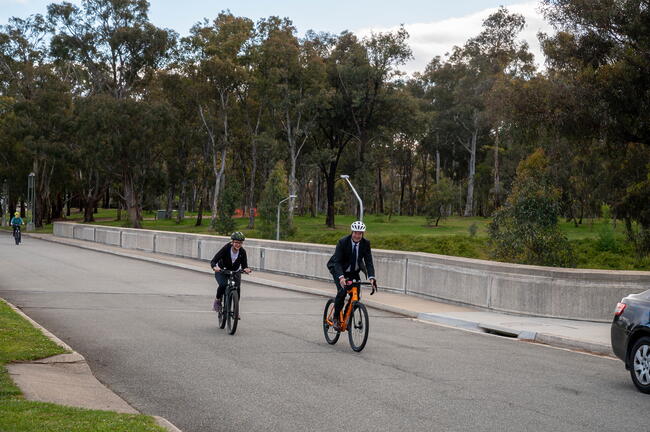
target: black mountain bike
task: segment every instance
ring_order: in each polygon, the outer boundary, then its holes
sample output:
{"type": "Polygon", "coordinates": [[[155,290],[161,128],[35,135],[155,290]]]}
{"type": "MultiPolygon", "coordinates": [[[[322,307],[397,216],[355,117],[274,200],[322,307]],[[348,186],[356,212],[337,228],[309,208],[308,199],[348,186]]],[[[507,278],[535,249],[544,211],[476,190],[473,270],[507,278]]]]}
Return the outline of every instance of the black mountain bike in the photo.
{"type": "Polygon", "coordinates": [[[219,325],[222,330],[227,325],[229,335],[234,335],[236,331],[239,318],[239,291],[235,276],[238,274],[242,273],[242,270],[233,271],[227,270],[221,270],[221,273],[229,277],[223,298],[222,309],[218,316],[219,320],[219,325]]]}
{"type": "Polygon", "coordinates": [[[15,240],[15,244],[18,245],[21,243],[21,231],[20,226],[14,226],[13,232],[13,236],[15,240]]]}

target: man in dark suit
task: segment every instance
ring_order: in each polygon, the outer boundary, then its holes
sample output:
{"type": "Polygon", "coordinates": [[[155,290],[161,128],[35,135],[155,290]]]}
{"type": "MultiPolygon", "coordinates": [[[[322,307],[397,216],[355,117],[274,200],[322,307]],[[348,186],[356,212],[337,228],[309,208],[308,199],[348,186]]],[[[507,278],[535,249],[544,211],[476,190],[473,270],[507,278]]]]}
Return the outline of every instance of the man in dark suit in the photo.
{"type": "Polygon", "coordinates": [[[366,227],[362,221],[356,221],[351,224],[351,234],[340,239],[337,244],[334,255],[328,261],[327,266],[334,279],[337,289],[337,293],[335,301],[334,322],[334,328],[338,331],[340,327],[339,317],[342,310],[347,292],[345,284],[346,279],[360,279],[359,272],[362,270],[373,285],[372,295],[376,288],[376,281],[370,243],[367,239],[363,238],[366,227]]]}

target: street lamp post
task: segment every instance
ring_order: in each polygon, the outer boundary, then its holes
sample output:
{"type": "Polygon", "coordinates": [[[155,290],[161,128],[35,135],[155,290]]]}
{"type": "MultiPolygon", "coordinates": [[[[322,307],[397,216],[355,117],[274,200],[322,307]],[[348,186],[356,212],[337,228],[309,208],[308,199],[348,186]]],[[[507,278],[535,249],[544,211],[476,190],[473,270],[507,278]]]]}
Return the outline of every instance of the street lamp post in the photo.
{"type": "Polygon", "coordinates": [[[280,207],[282,203],[290,199],[295,198],[298,196],[296,195],[290,195],[290,196],[284,199],[279,202],[277,207],[276,228],[276,240],[280,241],[280,207]]]}
{"type": "Polygon", "coordinates": [[[27,225],[27,231],[34,231],[34,224],[35,202],[35,173],[31,172],[28,176],[28,205],[29,217],[27,225]]]}
{"type": "Polygon", "coordinates": [[[363,222],[364,209],[362,200],[356,190],[352,184],[349,179],[349,175],[341,175],[340,178],[345,179],[351,188],[359,202],[360,208],[360,215],[359,220],[363,222]]]}

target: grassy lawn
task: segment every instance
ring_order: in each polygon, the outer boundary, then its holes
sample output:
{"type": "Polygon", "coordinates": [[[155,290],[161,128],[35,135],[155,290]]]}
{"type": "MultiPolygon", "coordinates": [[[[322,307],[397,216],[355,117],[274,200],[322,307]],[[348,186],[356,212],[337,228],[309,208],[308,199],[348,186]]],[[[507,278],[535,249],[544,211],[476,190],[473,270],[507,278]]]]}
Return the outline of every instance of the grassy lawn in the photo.
{"type": "Polygon", "coordinates": [[[151,417],[142,415],[120,414],[108,411],[89,410],[24,400],[20,391],[13,383],[4,365],[10,362],[34,360],[66,352],[63,349],[48,339],[37,329],[17,314],[4,302],[0,300],[0,431],[25,432],[107,432],[111,431],[138,432],[165,432],[163,428],[157,426],[151,417]]]}
{"type": "MultiPolygon", "coordinates": [[[[438,227],[428,226],[424,217],[418,216],[386,216],[369,214],[364,218],[368,228],[367,238],[371,240],[374,248],[432,253],[482,259],[490,259],[487,243],[489,218],[475,217],[467,218],[455,216],[441,221],[438,227]],[[475,236],[470,236],[470,228],[473,224],[476,228],[475,236]]],[[[577,228],[574,223],[561,220],[560,227],[570,241],[576,254],[578,268],[637,270],[650,270],[650,258],[637,259],[631,246],[626,240],[623,223],[619,223],[613,231],[614,247],[605,247],[598,241],[606,223],[598,219],[586,219],[577,228]]],[[[295,235],[284,239],[291,241],[333,245],[341,237],[349,233],[349,226],[354,220],[352,216],[336,215],[336,229],[326,228],[324,215],[316,217],[302,216],[295,217],[295,235]]],[[[143,228],[148,229],[207,234],[216,234],[209,227],[209,214],[204,213],[203,226],[195,227],[195,213],[188,213],[188,217],[179,224],[174,220],[154,220],[155,212],[144,212],[143,228]]],[[[100,209],[95,216],[97,224],[121,227],[127,226],[126,214],[122,211],[122,221],[115,221],[116,209],[100,209]]],[[[243,231],[249,238],[261,238],[260,232],[247,229],[248,218],[237,218],[236,223],[237,229],[243,231]]],[[[79,222],[83,221],[83,213],[73,211],[67,220],[79,222]]],[[[36,231],[39,232],[53,232],[50,224],[36,231]]]]}

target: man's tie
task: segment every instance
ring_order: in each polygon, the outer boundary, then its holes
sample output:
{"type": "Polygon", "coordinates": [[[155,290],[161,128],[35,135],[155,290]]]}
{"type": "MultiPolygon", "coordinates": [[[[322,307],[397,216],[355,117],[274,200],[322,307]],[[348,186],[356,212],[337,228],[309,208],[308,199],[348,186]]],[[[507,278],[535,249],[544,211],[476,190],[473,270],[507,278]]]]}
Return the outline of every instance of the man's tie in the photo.
{"type": "Polygon", "coordinates": [[[354,271],[357,271],[358,269],[358,248],[357,250],[358,243],[354,243],[353,250],[354,265],[353,267],[354,271]]]}

